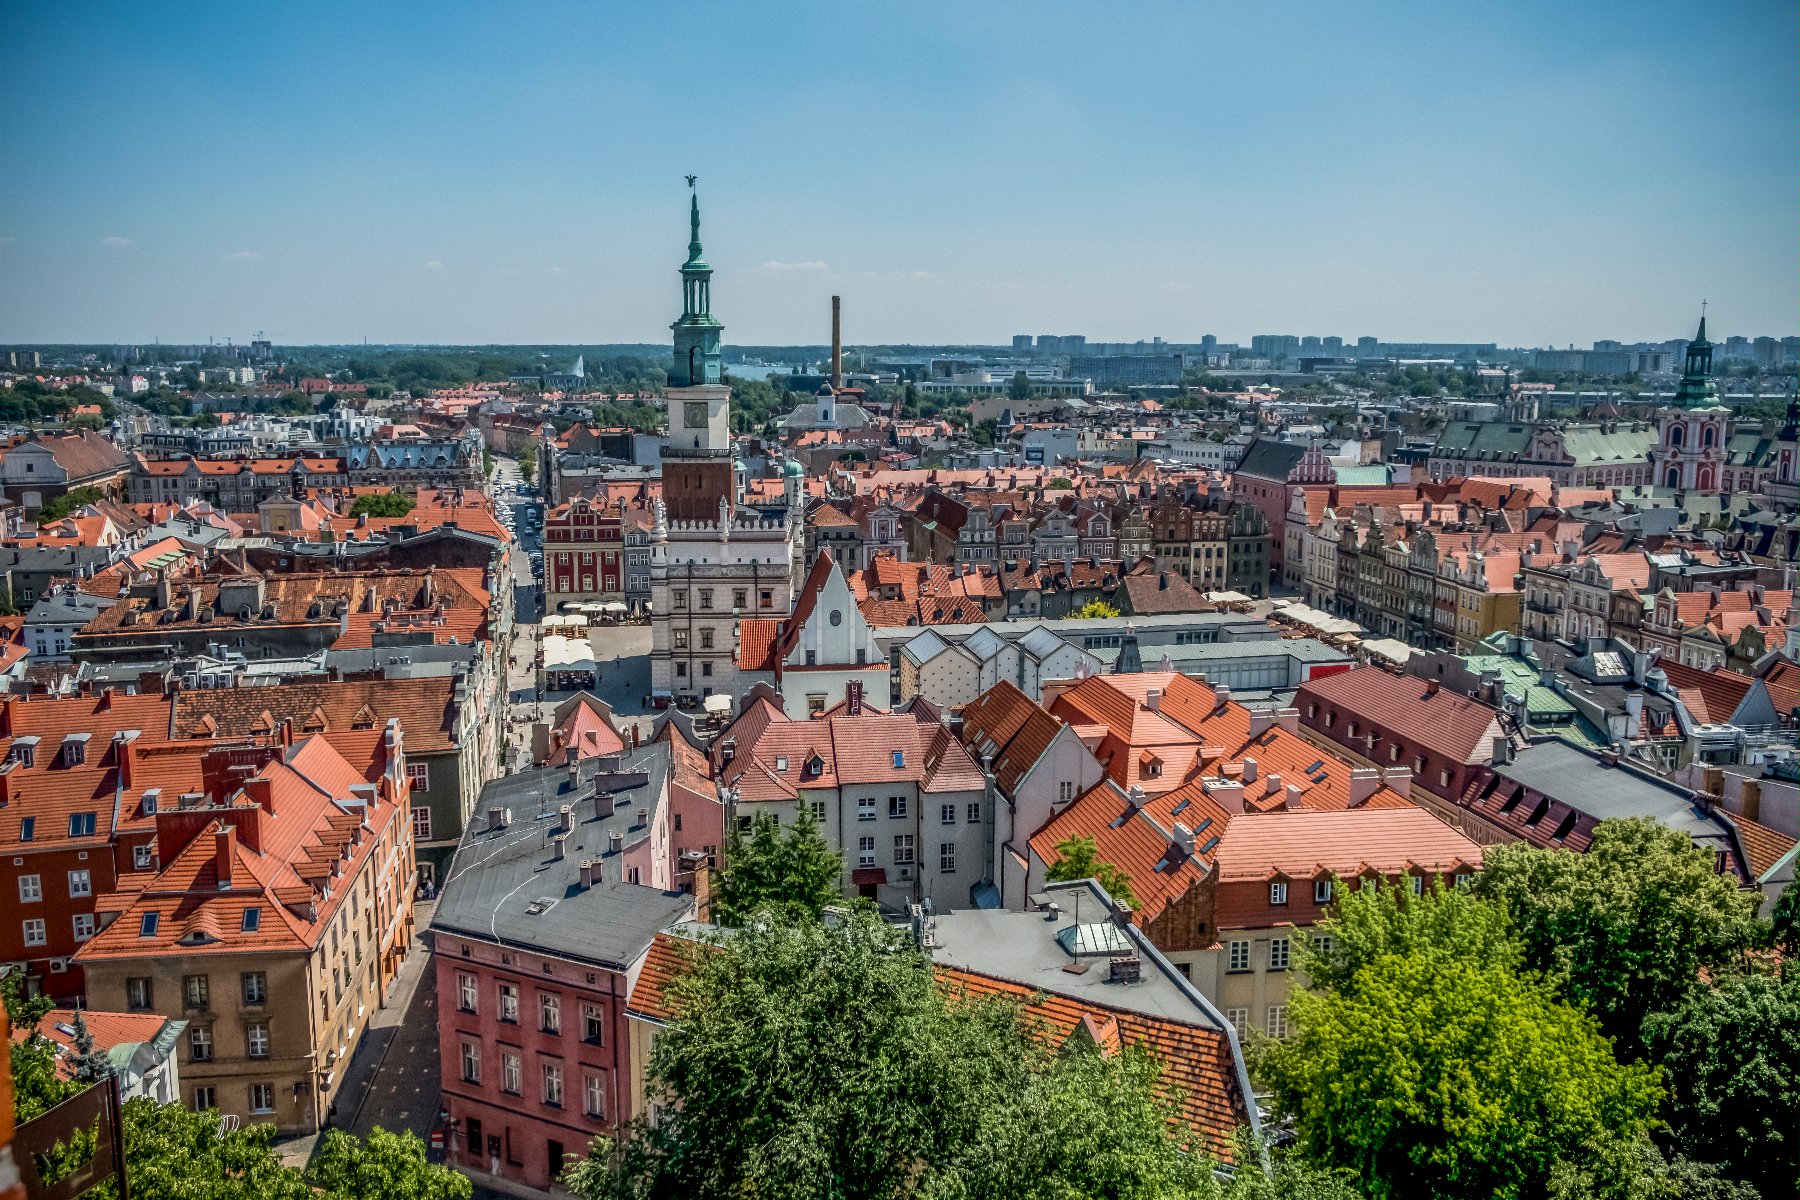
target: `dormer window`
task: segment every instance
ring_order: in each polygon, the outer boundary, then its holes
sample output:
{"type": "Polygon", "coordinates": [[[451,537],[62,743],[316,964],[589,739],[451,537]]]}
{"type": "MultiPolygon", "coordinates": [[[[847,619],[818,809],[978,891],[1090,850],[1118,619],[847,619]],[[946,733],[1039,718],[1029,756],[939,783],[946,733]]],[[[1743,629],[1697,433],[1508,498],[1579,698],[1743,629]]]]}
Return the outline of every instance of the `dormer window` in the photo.
{"type": "Polygon", "coordinates": [[[775,759],[775,772],[780,773],[785,772],[788,768],[788,758],[784,755],[778,755],[775,759]]]}
{"type": "Polygon", "coordinates": [[[62,765],[66,767],[85,764],[87,743],[91,735],[84,733],[74,733],[66,736],[61,746],[62,765]]]}
{"type": "Polygon", "coordinates": [[[9,760],[16,763],[25,768],[29,768],[35,766],[35,751],[39,739],[35,736],[27,736],[16,739],[9,753],[9,760]]]}
{"type": "Polygon", "coordinates": [[[160,796],[160,788],[151,788],[144,792],[142,798],[142,810],[145,815],[153,815],[158,811],[160,796]]]}

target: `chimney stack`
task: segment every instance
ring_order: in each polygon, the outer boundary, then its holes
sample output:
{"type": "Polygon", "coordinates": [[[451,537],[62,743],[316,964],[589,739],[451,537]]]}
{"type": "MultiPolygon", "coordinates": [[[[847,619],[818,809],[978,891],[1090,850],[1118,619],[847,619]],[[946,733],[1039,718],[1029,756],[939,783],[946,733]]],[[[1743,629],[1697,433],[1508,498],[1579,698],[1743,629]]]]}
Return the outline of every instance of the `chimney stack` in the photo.
{"type": "Polygon", "coordinates": [[[1303,808],[1302,798],[1303,794],[1302,788],[1296,784],[1288,784],[1285,790],[1285,808],[1289,811],[1297,811],[1303,808]]]}
{"type": "Polygon", "coordinates": [[[831,385],[834,391],[842,387],[842,357],[840,317],[841,313],[841,298],[835,294],[832,298],[832,345],[831,368],[831,385]]]}
{"type": "Polygon", "coordinates": [[[1252,739],[1259,737],[1270,729],[1275,723],[1275,711],[1267,708],[1250,709],[1248,727],[1248,737],[1252,739]]]}
{"type": "Polygon", "coordinates": [[[488,827],[489,832],[497,831],[502,827],[504,810],[497,806],[492,806],[487,809],[488,827]]]}
{"type": "Polygon", "coordinates": [[[618,831],[614,831],[609,834],[608,841],[608,853],[616,854],[621,852],[623,847],[623,833],[618,831]]]}
{"type": "Polygon", "coordinates": [[[1245,784],[1254,783],[1257,776],[1258,764],[1256,758],[1246,756],[1242,762],[1242,779],[1245,784]]]}
{"type": "Polygon", "coordinates": [[[559,813],[558,832],[566,834],[572,831],[573,819],[572,805],[565,804],[560,806],[559,813]]]}
{"type": "Polygon", "coordinates": [[[1381,786],[1382,778],[1380,771],[1375,769],[1356,768],[1351,770],[1349,782],[1350,792],[1350,807],[1354,808],[1362,806],[1381,786]]]}
{"type": "Polygon", "coordinates": [[[234,825],[224,823],[214,830],[214,855],[217,886],[222,890],[231,888],[234,882],[233,873],[235,858],[236,830],[234,825]]]}
{"type": "Polygon", "coordinates": [[[580,863],[580,887],[583,891],[591,889],[602,877],[600,866],[595,860],[585,859],[580,863]]]}
{"type": "Polygon", "coordinates": [[[1269,772],[1265,778],[1265,795],[1274,795],[1280,792],[1282,788],[1282,776],[1275,772],[1269,772]]]}
{"type": "Polygon", "coordinates": [[[551,837],[551,861],[561,861],[565,855],[565,843],[568,836],[566,832],[559,831],[551,837]]]}

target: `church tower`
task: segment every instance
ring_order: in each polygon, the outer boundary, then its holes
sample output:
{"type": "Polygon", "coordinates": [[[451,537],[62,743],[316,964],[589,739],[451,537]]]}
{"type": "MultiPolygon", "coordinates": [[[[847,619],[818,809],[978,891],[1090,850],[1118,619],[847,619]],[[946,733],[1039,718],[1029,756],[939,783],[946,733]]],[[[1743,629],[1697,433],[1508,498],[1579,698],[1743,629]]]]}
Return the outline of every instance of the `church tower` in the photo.
{"type": "Polygon", "coordinates": [[[683,283],[683,312],[673,325],[673,362],[667,392],[668,434],[663,456],[663,495],[670,519],[716,521],[733,506],[734,498],[728,413],[730,387],[724,382],[722,366],[722,325],[710,312],[711,267],[703,259],[697,192],[691,197],[689,257],[680,269],[683,283]]]}
{"type": "Polygon", "coordinates": [[[1723,488],[1722,472],[1726,444],[1730,435],[1730,410],[1719,403],[1717,386],[1712,377],[1712,343],[1707,339],[1704,313],[1695,339],[1688,344],[1683,374],[1672,405],[1661,414],[1652,480],[1655,486],[1681,490],[1715,491],[1723,488]]]}

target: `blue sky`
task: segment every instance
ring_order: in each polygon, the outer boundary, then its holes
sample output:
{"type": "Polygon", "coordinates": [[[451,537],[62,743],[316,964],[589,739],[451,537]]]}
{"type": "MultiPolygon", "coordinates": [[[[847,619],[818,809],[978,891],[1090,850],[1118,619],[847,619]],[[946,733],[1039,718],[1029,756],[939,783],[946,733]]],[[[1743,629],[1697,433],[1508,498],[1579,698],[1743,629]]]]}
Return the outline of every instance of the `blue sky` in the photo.
{"type": "Polygon", "coordinates": [[[2,25],[10,53],[0,85],[0,342],[246,339],[259,328],[280,342],[661,342],[680,304],[675,273],[686,247],[684,173],[699,174],[716,310],[734,344],[823,341],[831,293],[843,294],[849,342],[999,341],[1016,332],[1085,333],[1095,339],[1245,340],[1258,331],[1539,344],[1686,336],[1704,296],[1720,332],[1786,335],[1800,327],[1800,90],[1794,3],[1197,4],[815,3],[27,4],[8,0],[2,25]]]}

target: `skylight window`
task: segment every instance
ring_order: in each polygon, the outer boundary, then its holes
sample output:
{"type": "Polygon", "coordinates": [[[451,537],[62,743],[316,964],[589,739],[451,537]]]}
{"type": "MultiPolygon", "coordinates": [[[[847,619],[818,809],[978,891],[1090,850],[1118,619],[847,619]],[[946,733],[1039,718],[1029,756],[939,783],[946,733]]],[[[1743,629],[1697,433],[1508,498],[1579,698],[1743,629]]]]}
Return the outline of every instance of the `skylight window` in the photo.
{"type": "Polygon", "coordinates": [[[20,842],[29,842],[34,839],[35,817],[28,816],[21,818],[20,837],[20,842]]]}
{"type": "Polygon", "coordinates": [[[93,811],[84,813],[72,813],[69,818],[68,836],[72,838],[79,837],[93,837],[96,829],[96,815],[93,811]]]}
{"type": "Polygon", "coordinates": [[[903,750],[894,750],[892,753],[892,766],[896,769],[902,769],[905,765],[905,755],[903,750]]]}
{"type": "Polygon", "coordinates": [[[153,937],[157,932],[160,920],[160,913],[150,912],[142,915],[140,921],[140,937],[153,937]]]}
{"type": "Polygon", "coordinates": [[[259,931],[260,925],[260,907],[249,907],[242,912],[241,931],[251,933],[259,931]]]}

